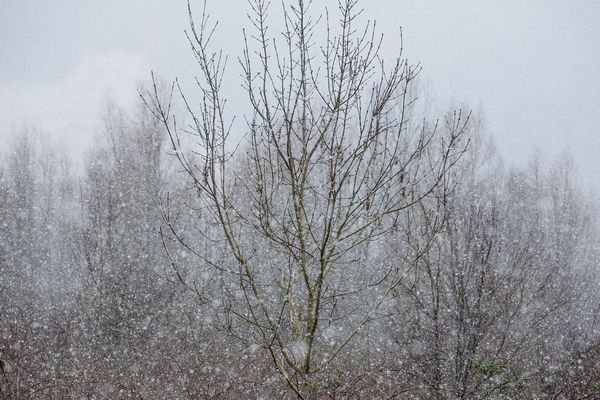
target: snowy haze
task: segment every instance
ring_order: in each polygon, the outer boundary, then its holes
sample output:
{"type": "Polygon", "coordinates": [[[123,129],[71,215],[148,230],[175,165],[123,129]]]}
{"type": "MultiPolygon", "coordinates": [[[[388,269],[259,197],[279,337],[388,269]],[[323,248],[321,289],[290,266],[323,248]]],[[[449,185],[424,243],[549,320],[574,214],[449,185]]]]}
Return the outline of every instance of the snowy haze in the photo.
{"type": "MultiPolygon", "coordinates": [[[[366,18],[377,20],[379,31],[386,34],[384,56],[394,56],[399,40],[399,27],[403,29],[406,56],[413,62],[419,61],[423,64],[422,82],[441,104],[464,104],[473,109],[483,111],[488,129],[494,136],[503,154],[511,161],[523,163],[536,147],[553,156],[565,149],[571,151],[586,182],[596,187],[600,166],[598,156],[600,149],[600,23],[600,3],[596,1],[410,1],[381,0],[363,3],[366,18]]],[[[134,0],[122,1],[8,1],[3,2],[0,21],[0,130],[4,135],[28,127],[55,137],[76,152],[88,145],[93,132],[97,129],[100,111],[109,99],[125,104],[137,101],[136,83],[148,79],[151,69],[166,81],[178,77],[189,83],[196,71],[183,31],[188,26],[185,1],[134,0]]],[[[243,1],[209,1],[208,10],[222,22],[215,39],[215,46],[222,47],[236,57],[241,45],[241,27],[246,25],[247,2],[243,1]]],[[[233,60],[229,65],[230,74],[235,80],[240,70],[233,60]]],[[[228,90],[235,96],[236,82],[228,90]]],[[[192,1],[192,5],[199,9],[200,1],[192,1]]],[[[276,1],[272,6],[277,11],[281,5],[276,1]]],[[[320,10],[322,1],[313,5],[320,10]]]]}
{"type": "Polygon", "coordinates": [[[0,399],[340,399],[597,399],[600,393],[600,218],[597,198],[600,60],[599,2],[452,2],[340,0],[315,0],[307,12],[305,0],[285,1],[287,26],[282,23],[281,3],[273,2],[265,25],[263,0],[252,0],[254,25],[242,56],[249,7],[245,1],[206,1],[214,20],[221,19],[210,48],[202,39],[211,27],[201,15],[202,2],[191,0],[196,22],[195,60],[184,33],[189,23],[185,1],[4,1],[0,16],[0,239],[0,399]],[[385,34],[380,60],[361,32],[367,20],[378,20],[376,30],[385,34]],[[171,108],[162,83],[176,79],[186,95],[171,108]],[[230,53],[228,71],[221,76],[214,48],[230,53]],[[332,31],[310,25],[321,14],[332,31]],[[393,63],[401,48],[407,63],[393,63]],[[412,72],[415,65],[423,67],[417,79],[412,72]]]}

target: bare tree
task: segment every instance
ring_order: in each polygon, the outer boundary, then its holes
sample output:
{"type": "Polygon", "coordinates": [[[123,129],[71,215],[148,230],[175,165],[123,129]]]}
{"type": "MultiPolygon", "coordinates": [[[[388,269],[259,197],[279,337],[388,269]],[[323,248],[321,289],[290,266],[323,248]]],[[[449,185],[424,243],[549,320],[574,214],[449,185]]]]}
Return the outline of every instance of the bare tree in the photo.
{"type": "MultiPolygon", "coordinates": [[[[597,373],[591,369],[578,373],[567,366],[580,351],[588,363],[595,357],[594,349],[582,344],[593,343],[594,311],[598,301],[586,296],[594,291],[584,288],[596,281],[585,260],[595,259],[594,211],[584,210],[584,203],[573,183],[572,167],[564,159],[553,162],[552,173],[545,172],[536,157],[528,169],[504,169],[493,147],[476,132],[467,132],[474,139],[469,153],[455,172],[453,189],[441,204],[439,200],[422,202],[411,223],[405,224],[403,231],[406,242],[415,251],[428,246],[414,269],[398,290],[397,313],[392,317],[396,359],[401,366],[391,367],[399,372],[405,385],[412,387],[417,397],[437,398],[495,398],[538,397],[542,391],[550,398],[570,385],[560,385],[561,378],[548,378],[556,373],[577,376],[578,384],[597,373]],[[432,219],[431,215],[443,215],[443,219],[432,219]]],[[[391,247],[387,254],[402,257],[402,249],[391,247]]]]}
{"type": "Polygon", "coordinates": [[[219,258],[195,251],[202,263],[208,264],[226,277],[223,290],[227,297],[226,306],[251,339],[263,348],[294,393],[306,399],[325,387],[319,377],[362,329],[382,313],[385,303],[410,266],[377,260],[377,245],[399,222],[400,215],[434,193],[467,146],[462,137],[468,118],[459,111],[446,120],[448,134],[440,135],[436,124],[419,126],[410,119],[411,87],[420,67],[403,60],[401,44],[398,57],[388,66],[379,56],[382,37],[377,36],[372,22],[359,27],[357,20],[361,13],[356,0],[339,2],[339,33],[335,35],[327,12],[325,18],[326,35],[320,43],[315,39],[320,21],[309,12],[309,3],[301,0],[283,8],[283,40],[271,37],[267,26],[268,2],[250,1],[252,33],[244,33],[245,47],[240,61],[250,108],[245,115],[247,140],[237,152],[229,150],[232,119],[227,116],[221,88],[227,57],[221,52],[213,52],[208,48],[215,28],[204,8],[198,26],[190,13],[191,29],[188,36],[202,75],[197,80],[202,99],[197,110],[176,84],[192,122],[181,128],[171,113],[171,102],[161,101],[158,91],[143,93],[143,100],[168,131],[173,151],[204,203],[203,216],[217,224],[226,250],[219,258]],[[183,133],[193,134],[198,146],[190,156],[184,144],[183,133]]]}

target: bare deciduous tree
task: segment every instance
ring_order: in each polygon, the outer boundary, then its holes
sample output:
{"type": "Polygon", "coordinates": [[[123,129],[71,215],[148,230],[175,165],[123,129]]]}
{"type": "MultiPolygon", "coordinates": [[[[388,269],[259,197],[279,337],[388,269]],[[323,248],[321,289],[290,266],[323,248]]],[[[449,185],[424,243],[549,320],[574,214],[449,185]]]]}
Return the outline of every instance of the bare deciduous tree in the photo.
{"type": "Polygon", "coordinates": [[[465,150],[466,140],[461,140],[468,118],[459,111],[445,121],[448,128],[442,136],[436,126],[419,125],[410,119],[411,88],[419,68],[399,56],[388,66],[378,57],[382,38],[376,35],[373,23],[358,27],[359,11],[356,0],[339,2],[339,33],[335,35],[327,13],[325,19],[326,34],[321,44],[315,40],[320,20],[309,13],[309,3],[301,0],[283,8],[283,40],[270,37],[267,24],[268,2],[251,0],[253,33],[244,32],[245,46],[240,62],[250,106],[245,116],[247,142],[237,151],[229,151],[233,120],[227,116],[221,88],[227,57],[221,52],[213,52],[208,48],[215,29],[204,9],[198,26],[190,13],[191,29],[188,36],[202,75],[197,80],[202,99],[198,110],[176,85],[192,122],[182,128],[171,114],[171,103],[162,101],[157,90],[141,95],[153,114],[164,123],[171,140],[172,149],[204,203],[205,216],[217,224],[227,251],[218,259],[196,251],[201,260],[226,276],[227,309],[266,352],[291,389],[303,399],[324,388],[318,377],[368,323],[380,316],[389,297],[410,266],[387,262],[376,262],[377,244],[400,223],[399,215],[432,195],[465,150]],[[198,146],[190,156],[181,133],[193,134],[198,146]]]}

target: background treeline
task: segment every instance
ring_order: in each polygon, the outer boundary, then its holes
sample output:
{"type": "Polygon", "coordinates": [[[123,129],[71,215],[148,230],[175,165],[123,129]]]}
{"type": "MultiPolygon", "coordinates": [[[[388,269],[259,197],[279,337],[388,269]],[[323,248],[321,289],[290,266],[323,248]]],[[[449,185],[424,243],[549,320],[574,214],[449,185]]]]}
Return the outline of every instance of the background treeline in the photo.
{"type": "MultiPolygon", "coordinates": [[[[9,399],[122,398],[282,398],[294,396],[273,366],[262,342],[247,334],[233,314],[222,273],[208,268],[194,253],[225,255],[219,227],[211,217],[197,212],[201,207],[188,179],[165,151],[165,132],[144,108],[132,115],[113,108],[104,115],[105,125],[94,148],[85,156],[83,171],[73,171],[66,156],[35,135],[19,134],[3,152],[0,183],[0,321],[1,397],[9,399]],[[170,228],[177,218],[177,231],[196,249],[183,247],[170,228]]],[[[319,375],[320,386],[313,396],[327,398],[593,398],[600,395],[599,247],[595,208],[577,187],[572,163],[567,157],[551,162],[546,169],[536,157],[527,168],[506,168],[476,123],[465,132],[472,144],[452,172],[443,198],[431,195],[397,221],[397,227],[378,239],[377,252],[360,268],[367,277],[372,263],[389,262],[401,265],[406,274],[379,315],[319,375]]],[[[241,161],[239,174],[248,173],[241,161]]]]}

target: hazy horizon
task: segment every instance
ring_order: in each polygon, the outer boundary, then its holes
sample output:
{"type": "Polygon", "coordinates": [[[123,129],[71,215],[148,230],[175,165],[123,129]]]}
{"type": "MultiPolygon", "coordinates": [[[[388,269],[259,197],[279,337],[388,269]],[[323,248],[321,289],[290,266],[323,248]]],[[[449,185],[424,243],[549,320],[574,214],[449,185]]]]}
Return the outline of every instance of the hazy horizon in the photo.
{"type": "MultiPolygon", "coordinates": [[[[600,32],[595,16],[600,15],[600,3],[591,1],[569,2],[491,2],[396,1],[386,0],[372,3],[362,2],[364,19],[376,20],[378,31],[385,34],[383,57],[392,58],[398,48],[400,27],[404,35],[405,56],[412,62],[422,62],[421,83],[440,106],[462,104],[484,115],[487,130],[492,134],[502,154],[511,162],[524,164],[537,147],[550,158],[565,150],[570,151],[587,186],[598,187],[600,140],[600,32]]],[[[144,1],[64,2],[50,3],[37,0],[26,2],[6,2],[0,18],[0,88],[0,130],[5,136],[28,127],[65,143],[76,153],[89,146],[94,131],[99,128],[101,111],[108,100],[129,106],[137,101],[136,84],[149,79],[151,69],[166,82],[178,77],[191,89],[196,65],[183,32],[188,26],[186,2],[144,1]]],[[[241,48],[242,27],[247,25],[247,1],[219,2],[208,0],[208,11],[220,22],[213,45],[230,53],[229,72],[235,82],[228,92],[235,97],[239,67],[235,60],[241,48]],[[240,11],[231,12],[233,3],[240,11]]],[[[202,2],[192,0],[192,6],[197,13],[202,2]]],[[[282,6],[274,2],[271,7],[275,15],[282,6]]],[[[312,8],[321,13],[319,2],[312,8]]],[[[276,30],[278,18],[273,15],[276,30]]]]}

